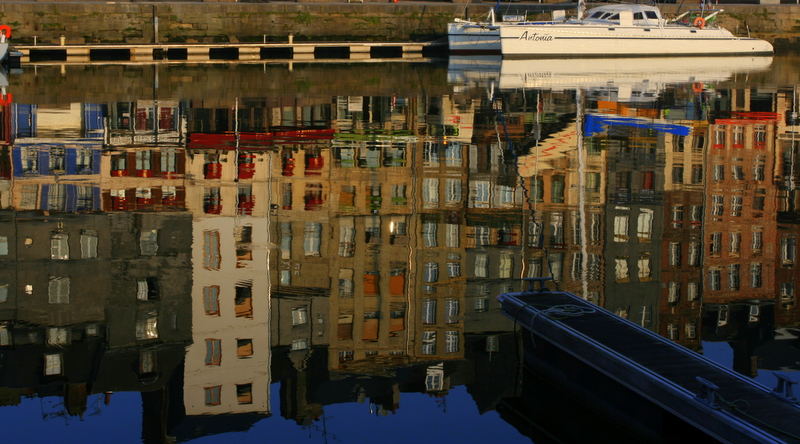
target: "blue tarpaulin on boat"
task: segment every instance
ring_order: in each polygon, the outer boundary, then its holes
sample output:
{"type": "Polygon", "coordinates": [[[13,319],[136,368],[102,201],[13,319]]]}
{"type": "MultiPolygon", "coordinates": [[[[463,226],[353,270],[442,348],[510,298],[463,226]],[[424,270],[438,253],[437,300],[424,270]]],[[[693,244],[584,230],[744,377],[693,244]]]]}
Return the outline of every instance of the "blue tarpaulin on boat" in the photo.
{"type": "Polygon", "coordinates": [[[627,126],[639,128],[647,128],[659,132],[663,132],[683,136],[689,135],[690,131],[690,127],[683,125],[651,122],[645,119],[593,114],[586,114],[584,120],[584,136],[588,137],[605,131],[605,127],[610,126],[627,126]]]}

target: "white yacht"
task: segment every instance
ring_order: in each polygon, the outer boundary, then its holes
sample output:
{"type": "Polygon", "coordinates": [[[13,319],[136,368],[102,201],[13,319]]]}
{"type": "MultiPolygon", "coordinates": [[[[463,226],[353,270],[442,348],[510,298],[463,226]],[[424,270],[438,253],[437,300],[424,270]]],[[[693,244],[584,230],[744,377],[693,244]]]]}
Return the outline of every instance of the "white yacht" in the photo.
{"type": "Polygon", "coordinates": [[[502,56],[662,56],[772,54],[773,46],[764,40],[746,37],[736,37],[727,29],[717,26],[715,22],[720,10],[704,10],[688,11],[672,20],[666,20],[654,5],[606,5],[591,9],[583,17],[579,6],[579,18],[560,22],[526,23],[499,27],[502,56]]]}
{"type": "Polygon", "coordinates": [[[448,25],[448,41],[452,53],[500,53],[509,57],[620,56],[632,56],[773,54],[773,48],[770,43],[758,39],[734,36],[730,31],[716,25],[716,19],[721,10],[696,10],[688,11],[672,20],[665,19],[657,7],[645,5],[629,4],[600,6],[583,13],[583,2],[579,2],[577,19],[567,19],[563,11],[554,11],[552,21],[528,21],[523,17],[513,17],[500,22],[496,21],[492,11],[485,21],[456,20],[448,25]]]}

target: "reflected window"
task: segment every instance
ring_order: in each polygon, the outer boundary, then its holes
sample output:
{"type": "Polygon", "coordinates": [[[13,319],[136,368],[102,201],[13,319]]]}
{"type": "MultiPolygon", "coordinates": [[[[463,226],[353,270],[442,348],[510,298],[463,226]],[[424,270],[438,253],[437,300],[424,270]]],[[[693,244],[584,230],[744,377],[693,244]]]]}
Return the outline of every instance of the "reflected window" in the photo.
{"type": "Polygon", "coordinates": [[[720,232],[715,232],[710,234],[709,249],[709,254],[712,256],[717,256],[721,253],[722,233],[720,232]]]}
{"type": "Polygon", "coordinates": [[[445,353],[455,353],[459,351],[459,331],[445,331],[445,353]]]}
{"type": "Polygon", "coordinates": [[[144,313],[140,313],[137,319],[135,327],[136,340],[150,340],[159,338],[158,327],[158,314],[154,311],[144,313]]]}
{"type": "Polygon", "coordinates": [[[392,184],[392,205],[406,205],[407,201],[406,196],[406,184],[392,184]]]}
{"type": "Polygon", "coordinates": [[[711,214],[715,216],[722,216],[724,213],[724,195],[712,195],[712,209],[711,214]]]}
{"type": "Polygon", "coordinates": [[[157,369],[157,358],[156,353],[152,350],[142,350],[139,352],[138,373],[140,376],[149,375],[156,373],[157,369]]]}
{"type": "Polygon", "coordinates": [[[423,179],[422,188],[423,207],[428,208],[433,208],[438,206],[439,200],[439,179],[427,177],[423,179]]]}
{"type": "Polygon", "coordinates": [[[322,227],[320,223],[306,222],[304,230],[304,240],[303,244],[305,256],[320,256],[321,236],[322,227]]]}
{"type": "Polygon", "coordinates": [[[618,282],[629,282],[629,275],[628,260],[625,258],[615,258],[615,280],[618,282]]]}
{"type": "Polygon", "coordinates": [[[143,230],[140,234],[140,254],[144,256],[153,256],[157,254],[158,248],[158,230],[143,230]]]}
{"type": "Polygon", "coordinates": [[[434,262],[426,262],[424,268],[424,282],[429,283],[436,282],[438,281],[439,267],[438,263],[434,262]]]}
{"type": "Polygon", "coordinates": [[[552,278],[556,281],[561,281],[562,277],[564,256],[564,253],[552,253],[547,256],[547,263],[548,269],[552,278]]]}
{"type": "Polygon", "coordinates": [[[157,278],[153,277],[147,277],[149,278],[141,279],[137,280],[137,299],[141,301],[145,301],[158,299],[159,291],[157,278]]]}
{"type": "Polygon", "coordinates": [[[445,181],[445,203],[451,205],[460,203],[462,200],[462,185],[460,179],[456,179],[447,178],[445,181]]]}
{"type": "Polygon", "coordinates": [[[251,319],[253,316],[253,307],[252,286],[252,282],[243,282],[236,285],[235,290],[235,317],[242,317],[251,319]]]}
{"type": "Polygon", "coordinates": [[[81,254],[81,258],[85,259],[90,258],[97,258],[98,236],[97,232],[93,230],[82,230],[80,238],[81,254]]]}
{"type": "Polygon", "coordinates": [[[599,244],[601,238],[602,232],[602,215],[597,213],[591,213],[590,216],[590,225],[589,229],[590,241],[593,244],[599,244]]]}
{"type": "Polygon", "coordinates": [[[564,203],[565,185],[565,181],[564,176],[560,175],[554,175],[551,179],[551,201],[554,203],[564,203]]]}
{"type": "Polygon", "coordinates": [[[684,169],[683,165],[676,165],[672,167],[672,183],[675,184],[683,184],[684,182],[683,178],[684,174],[684,169]]]}
{"type": "Polygon", "coordinates": [[[50,354],[44,354],[44,376],[55,376],[63,374],[63,355],[59,353],[54,353],[50,354]]]}
{"type": "Polygon", "coordinates": [[[513,271],[514,266],[512,253],[502,252],[499,257],[498,272],[498,277],[504,279],[511,278],[513,271]]]}
{"type": "Polygon", "coordinates": [[[614,242],[628,242],[628,221],[629,219],[627,215],[615,215],[614,218],[614,242]]]}
{"type": "Polygon", "coordinates": [[[739,290],[740,286],[740,268],[739,264],[730,264],[728,267],[728,286],[730,290],[739,290]]]}
{"type": "Polygon", "coordinates": [[[731,216],[736,217],[741,216],[742,209],[743,203],[743,196],[731,196],[731,216]]]}
{"type": "Polygon", "coordinates": [[[677,304],[680,298],[680,293],[681,287],[680,282],[672,281],[668,283],[668,303],[672,305],[677,304]]]}
{"type": "Polygon", "coordinates": [[[9,248],[8,237],[6,236],[0,236],[0,256],[5,256],[9,254],[9,248]]]}
{"type": "Polygon", "coordinates": [[[562,213],[558,212],[555,212],[550,214],[551,241],[551,245],[558,246],[565,244],[563,224],[564,226],[564,217],[562,213]]]}
{"type": "Polygon", "coordinates": [[[681,246],[680,242],[669,242],[669,258],[670,266],[677,267],[681,266],[681,246]]]}
{"type": "Polygon", "coordinates": [[[292,340],[290,347],[291,351],[295,351],[304,350],[308,349],[308,340],[304,338],[298,338],[300,339],[296,339],[292,340]]]}
{"type": "Polygon", "coordinates": [[[763,244],[763,232],[759,230],[754,230],[752,233],[752,240],[751,247],[754,253],[761,251],[763,244]]]}
{"type": "Polygon", "coordinates": [[[721,270],[716,268],[709,269],[709,289],[716,291],[721,289],[721,270]]]}
{"type": "Polygon", "coordinates": [[[293,308],[291,313],[292,315],[292,326],[305,325],[308,321],[308,311],[307,307],[303,306],[304,307],[297,307],[293,308]]]}
{"type": "Polygon", "coordinates": [[[66,345],[70,343],[70,332],[67,328],[57,327],[49,327],[46,332],[46,341],[47,345],[52,346],[62,346],[66,345]]]}
{"type": "Polygon", "coordinates": [[[696,241],[689,242],[688,260],[687,264],[690,266],[696,267],[700,265],[700,261],[701,249],[700,243],[696,241]]]}
{"type": "Polygon", "coordinates": [[[543,268],[542,266],[543,262],[541,256],[536,258],[532,258],[528,260],[528,264],[527,277],[543,277],[543,268]]]}
{"type": "Polygon", "coordinates": [[[221,386],[215,386],[209,387],[204,388],[204,397],[206,406],[217,406],[221,404],[221,386]]]}
{"type": "Polygon", "coordinates": [[[750,268],[751,274],[751,288],[762,288],[762,265],[759,263],[752,263],[750,268]]]}
{"type": "Polygon", "coordinates": [[[65,152],[63,148],[57,147],[51,147],[49,153],[49,171],[54,174],[63,174],[65,171],[65,152]]]}
{"type": "Polygon", "coordinates": [[[744,170],[742,165],[733,165],[731,166],[731,170],[732,178],[735,180],[739,180],[740,181],[745,179],[744,174],[744,170]]]}
{"type": "Polygon", "coordinates": [[[355,210],[356,187],[352,185],[343,185],[340,192],[339,199],[339,209],[342,211],[350,211],[355,210]]]}
{"type": "Polygon", "coordinates": [[[337,326],[337,339],[342,340],[351,340],[353,333],[353,314],[348,312],[349,313],[341,313],[338,315],[337,326]]]}
{"type": "Polygon", "coordinates": [[[451,278],[456,278],[461,276],[461,263],[459,262],[448,262],[447,264],[448,272],[448,276],[451,278]]]}
{"type": "Polygon", "coordinates": [[[741,247],[741,233],[737,232],[730,232],[729,235],[729,253],[733,255],[738,255],[740,251],[741,247]]]}
{"type": "Polygon", "coordinates": [[[652,274],[651,267],[651,263],[650,256],[642,254],[639,258],[637,262],[638,274],[639,281],[646,281],[650,280],[652,274]]]}
{"type": "Polygon", "coordinates": [[[715,182],[719,182],[724,181],[725,174],[724,173],[725,169],[725,165],[721,164],[715,164],[713,167],[713,178],[715,182]]]}
{"type": "Polygon", "coordinates": [[[437,303],[435,299],[428,298],[423,300],[422,320],[423,324],[436,324],[436,309],[437,303]]]}
{"type": "Polygon", "coordinates": [[[338,291],[339,297],[343,297],[346,298],[353,297],[354,285],[353,277],[354,273],[352,269],[340,269],[338,279],[338,291]]]}
{"type": "Polygon", "coordinates": [[[699,228],[702,222],[703,218],[703,209],[702,205],[692,205],[690,208],[690,222],[693,227],[699,228]]]}
{"type": "Polygon", "coordinates": [[[221,266],[220,239],[220,235],[219,231],[213,230],[207,230],[203,232],[203,267],[209,270],[219,270],[221,266]]]}
{"type": "Polygon", "coordinates": [[[688,283],[687,288],[687,299],[690,301],[695,301],[699,299],[700,295],[700,286],[698,282],[693,281],[688,283]]]}
{"type": "Polygon", "coordinates": [[[221,339],[210,339],[205,339],[206,348],[205,361],[205,365],[210,366],[219,366],[221,363],[221,339]]]}
{"type": "Polygon", "coordinates": [[[237,358],[248,358],[252,356],[254,351],[253,350],[253,344],[252,339],[246,338],[247,339],[238,338],[236,339],[237,345],[237,358]]]}
{"type": "Polygon", "coordinates": [[[252,393],[252,384],[237,384],[236,387],[237,400],[238,404],[246,405],[247,404],[252,404],[253,400],[252,393]]]}
{"type": "Polygon", "coordinates": [[[380,244],[381,240],[381,216],[367,216],[364,220],[364,225],[365,243],[370,244],[380,244]]]}
{"type": "Polygon", "coordinates": [[[51,276],[49,279],[48,288],[48,303],[53,304],[68,304],[70,301],[70,277],[55,277],[51,276]]]}
{"type": "Polygon", "coordinates": [[[448,324],[454,324],[459,322],[459,307],[460,305],[458,299],[445,299],[445,310],[446,314],[445,321],[448,324]]]}
{"type": "Polygon", "coordinates": [[[355,231],[354,218],[350,217],[343,217],[339,219],[339,248],[338,255],[341,257],[352,257],[355,251],[355,231]]]}
{"type": "Polygon", "coordinates": [[[573,253],[572,255],[571,276],[572,280],[576,281],[580,281],[582,277],[582,253],[573,253]]]}
{"type": "Polygon", "coordinates": [[[422,233],[424,245],[427,248],[437,247],[437,223],[433,221],[424,221],[422,227],[422,233]]]}
{"type": "Polygon", "coordinates": [[[793,237],[783,237],[781,240],[780,248],[782,264],[787,265],[792,265],[795,263],[797,246],[797,239],[793,237]]]}
{"type": "Polygon", "coordinates": [[[649,209],[641,209],[637,221],[637,237],[640,242],[646,242],[650,241],[652,235],[653,217],[653,210],[649,209]]]}
{"type": "Polygon", "coordinates": [[[693,165],[692,167],[691,178],[691,183],[694,184],[702,184],[703,182],[703,169],[702,165],[693,165]]]}
{"type": "Polygon", "coordinates": [[[219,299],[220,287],[215,285],[213,286],[207,286],[203,288],[203,297],[204,311],[206,315],[213,316],[219,316],[220,314],[219,299]]]}
{"type": "Polygon", "coordinates": [[[481,253],[475,255],[474,270],[474,277],[479,278],[484,278],[488,277],[488,255],[481,253]]]}
{"type": "Polygon", "coordinates": [[[421,353],[423,355],[434,355],[436,352],[436,331],[423,331],[421,353]]]}
{"type": "Polygon", "coordinates": [[[50,242],[50,255],[51,259],[56,260],[69,260],[69,245],[68,241],[69,237],[66,233],[55,233],[51,235],[50,242]]]}
{"type": "Polygon", "coordinates": [[[600,279],[602,267],[601,256],[593,253],[589,255],[588,273],[589,271],[588,279],[591,280],[599,281],[600,279]]]}

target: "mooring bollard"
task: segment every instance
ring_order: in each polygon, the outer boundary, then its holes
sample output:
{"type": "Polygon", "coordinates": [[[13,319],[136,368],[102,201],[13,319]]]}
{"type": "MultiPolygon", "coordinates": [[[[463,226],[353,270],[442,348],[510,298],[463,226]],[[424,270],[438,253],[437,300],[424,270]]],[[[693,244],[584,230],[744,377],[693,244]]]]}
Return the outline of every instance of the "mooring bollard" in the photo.
{"type": "Polygon", "coordinates": [[[293,36],[294,38],[293,34],[289,34],[288,37],[288,42],[290,45],[293,44],[293,36]]]}
{"type": "Polygon", "coordinates": [[[65,36],[63,35],[59,36],[60,46],[65,46],[65,36]]]}

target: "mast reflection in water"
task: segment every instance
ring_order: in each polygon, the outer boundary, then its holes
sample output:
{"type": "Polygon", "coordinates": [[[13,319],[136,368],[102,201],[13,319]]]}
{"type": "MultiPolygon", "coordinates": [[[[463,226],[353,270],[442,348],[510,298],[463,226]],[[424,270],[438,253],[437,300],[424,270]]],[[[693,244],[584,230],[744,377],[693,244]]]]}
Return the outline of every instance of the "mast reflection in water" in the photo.
{"type": "MultiPolygon", "coordinates": [[[[507,442],[574,440],[604,432],[602,418],[610,418],[623,436],[667,439],[666,430],[644,410],[612,411],[605,400],[624,395],[579,384],[569,375],[596,378],[567,360],[544,360],[539,368],[523,365],[522,338],[494,298],[502,292],[520,289],[519,278],[550,275],[565,289],[770,385],[773,377],[766,370],[796,371],[798,193],[798,89],[759,71],[794,59],[741,58],[726,64],[684,67],[684,60],[590,63],[580,61],[529,63],[491,59],[452,59],[449,71],[435,65],[269,66],[69,67],[63,75],[48,65],[9,77],[13,102],[0,108],[0,389],[9,440],[89,442],[141,442],[261,440],[362,441],[380,436],[391,442],[500,440],[507,442]]],[[[692,434],[680,424],[669,433],[692,434]]]]}

